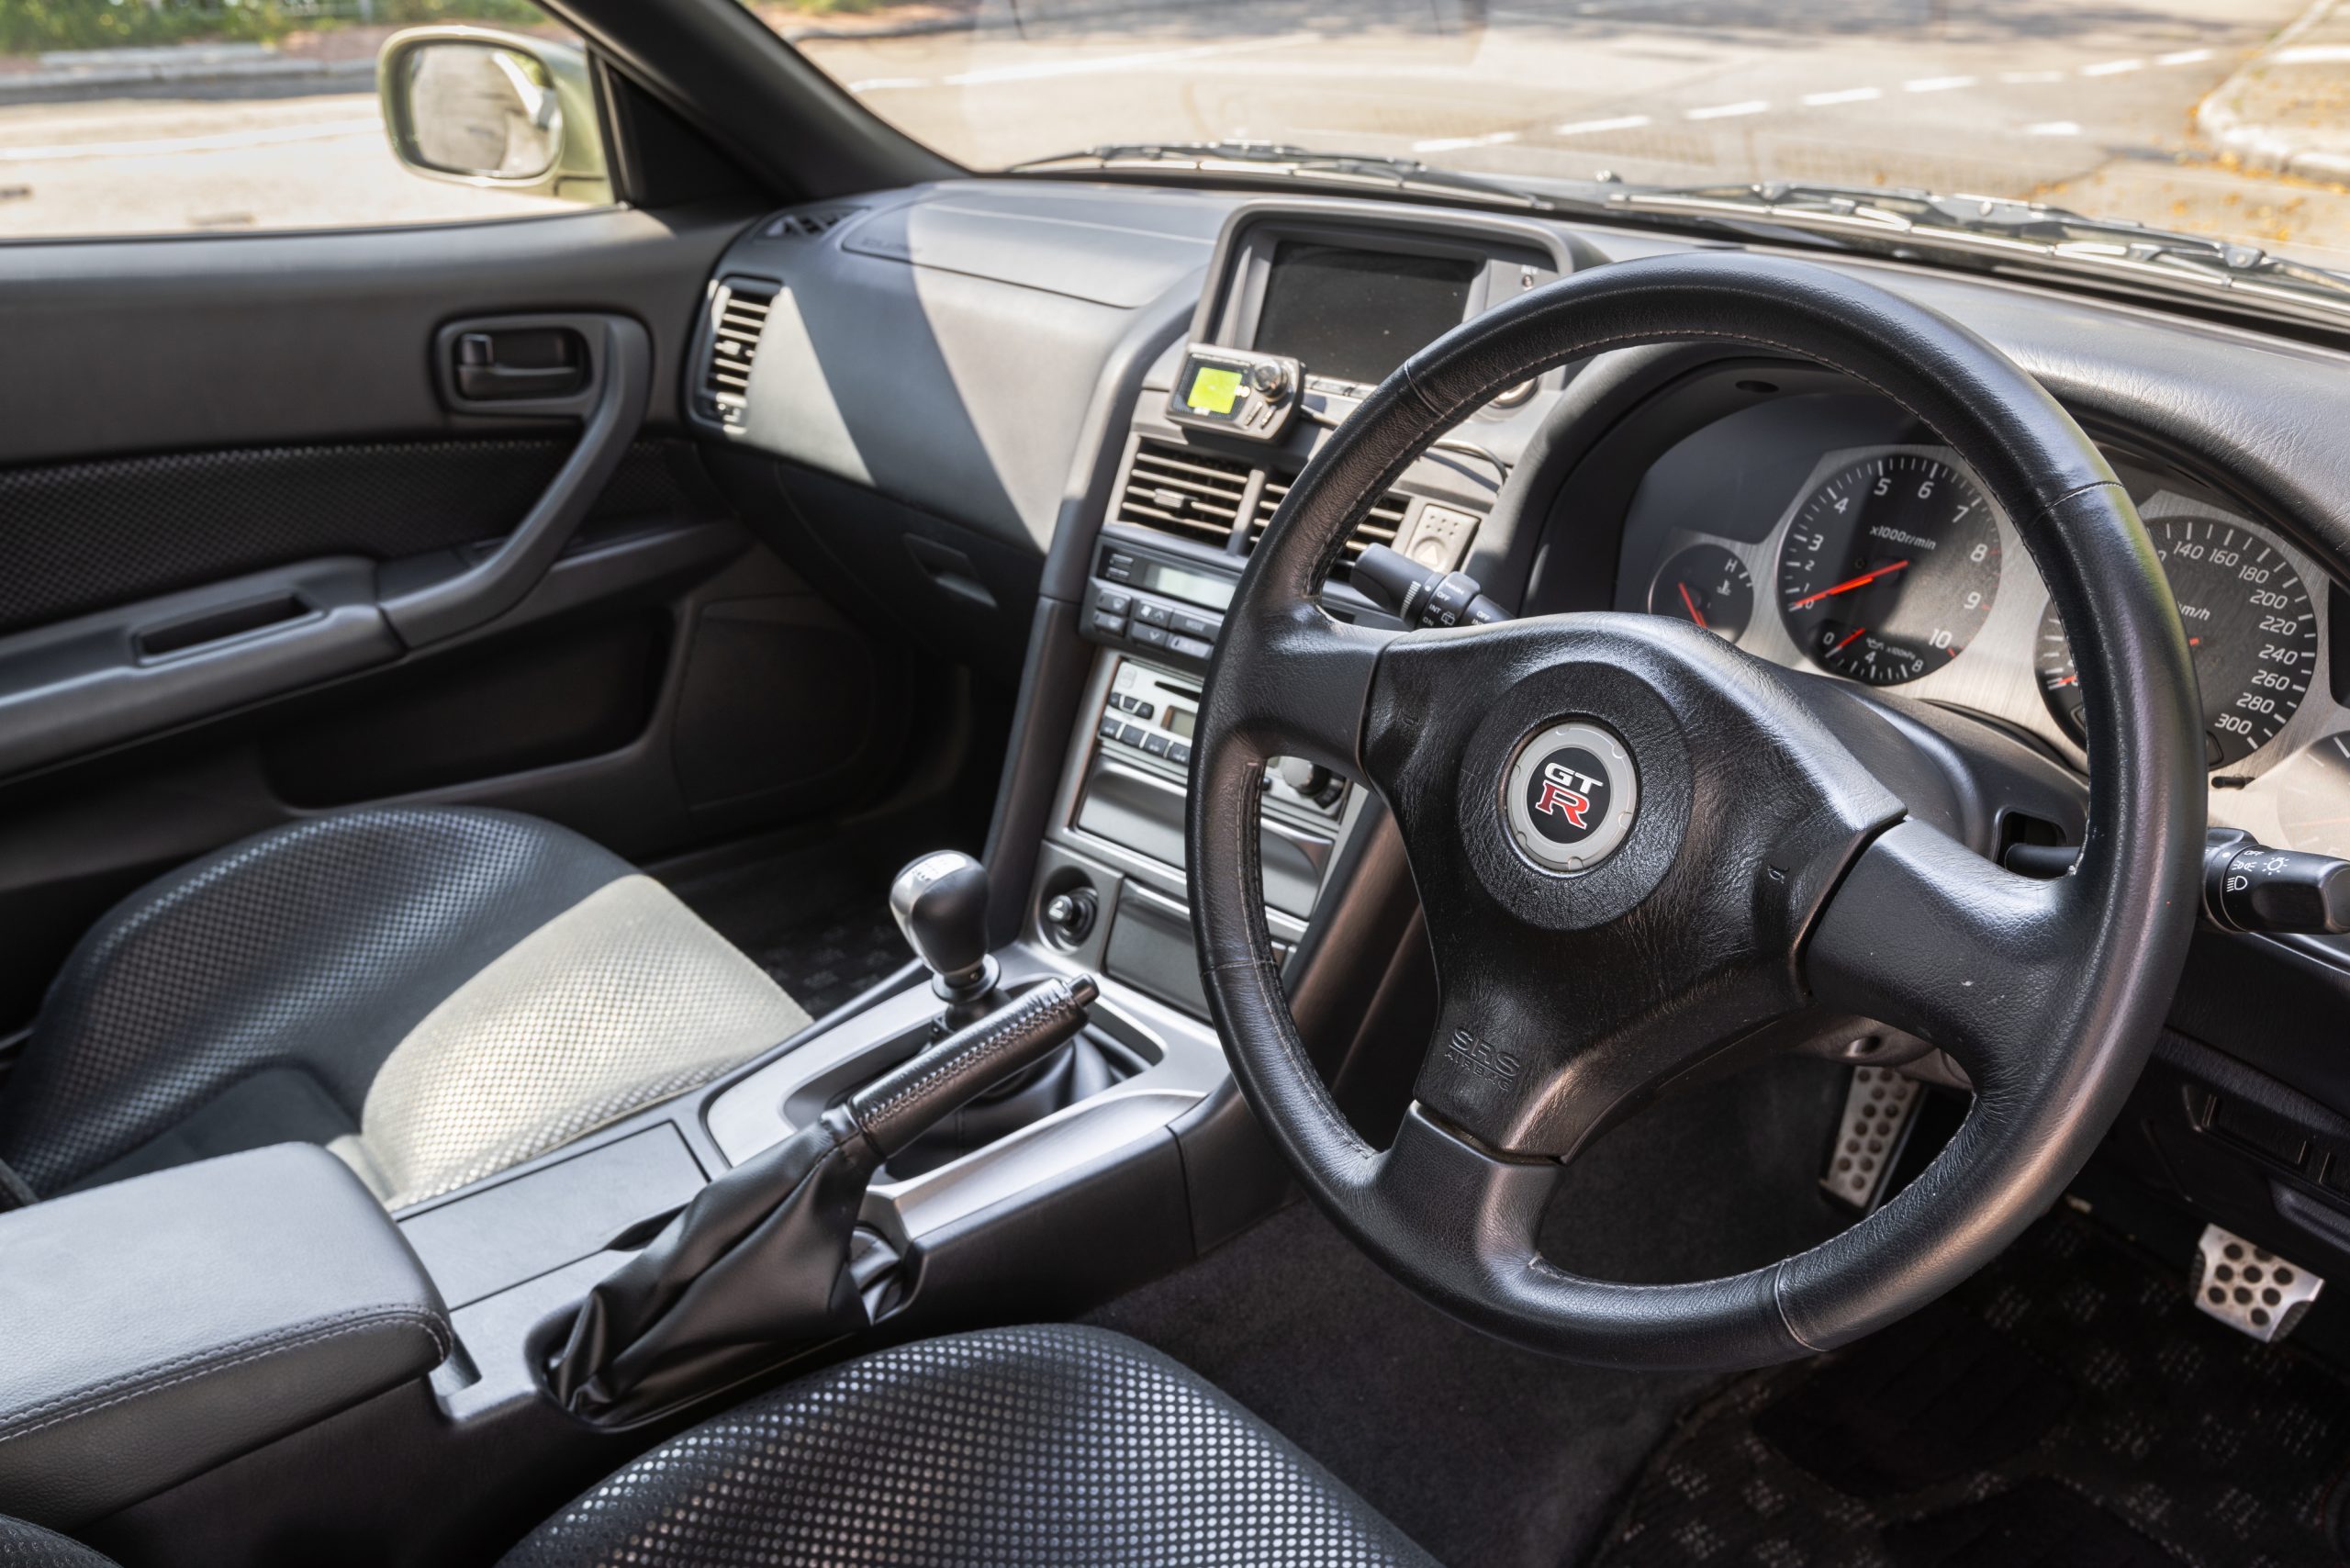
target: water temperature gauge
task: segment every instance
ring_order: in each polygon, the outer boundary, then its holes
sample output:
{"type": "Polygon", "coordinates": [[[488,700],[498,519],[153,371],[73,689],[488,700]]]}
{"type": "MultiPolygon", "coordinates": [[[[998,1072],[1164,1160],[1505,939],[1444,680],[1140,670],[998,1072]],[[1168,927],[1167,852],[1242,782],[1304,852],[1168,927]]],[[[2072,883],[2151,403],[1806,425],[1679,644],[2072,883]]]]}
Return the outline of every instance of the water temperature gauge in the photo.
{"type": "Polygon", "coordinates": [[[1754,598],[1751,576],[1743,560],[1724,546],[1707,544],[1684,549],[1669,559],[1651,584],[1648,600],[1651,612],[1687,621],[1735,643],[1751,622],[1754,598]]]}

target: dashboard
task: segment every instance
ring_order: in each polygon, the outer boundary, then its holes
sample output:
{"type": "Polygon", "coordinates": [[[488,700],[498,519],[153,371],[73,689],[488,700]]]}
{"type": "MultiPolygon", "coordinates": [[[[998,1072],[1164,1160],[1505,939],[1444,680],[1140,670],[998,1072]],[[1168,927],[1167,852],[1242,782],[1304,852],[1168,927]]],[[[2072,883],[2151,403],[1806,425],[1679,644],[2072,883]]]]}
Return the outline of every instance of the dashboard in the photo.
{"type": "MultiPolygon", "coordinates": [[[[1988,501],[1964,463],[1899,410],[1860,396],[1812,395],[1729,416],[1679,442],[1643,477],[1626,519],[1613,606],[1695,622],[1762,660],[1970,711],[2027,734],[2077,769],[2088,767],[2082,714],[2096,694],[2083,691],[2062,620],[2012,521],[1988,501]]],[[[2340,857],[2350,854],[2350,708],[2332,628],[2338,590],[2311,555],[2188,477],[2110,450],[2178,602],[2201,690],[2211,823],[2244,829],[2266,844],[2340,857]]]]}
{"type": "MultiPolygon", "coordinates": [[[[688,375],[689,420],[729,496],[814,581],[882,607],[911,647],[1021,695],[991,866],[1027,894],[1024,930],[1118,973],[1146,961],[1171,998],[1195,972],[1178,854],[1192,711],[1247,558],[1307,463],[1382,375],[1429,338],[1560,274],[1691,248],[1688,241],[1549,217],[1290,193],[1271,195],[1087,182],[956,180],[778,214],[744,234],[718,263],[688,375]],[[1281,361],[1286,418],[1248,420],[1265,359],[1281,361]],[[1080,908],[1082,867],[1102,896],[1080,908]]],[[[2084,775],[2080,689],[2062,622],[2020,536],[1933,431],[1856,382],[1748,347],[1694,342],[1617,351],[1511,387],[1393,476],[1350,543],[1387,543],[1430,569],[1461,571],[1521,615],[1611,609],[1687,618],[1774,665],[1979,720],[2084,775]]],[[[2266,845],[2350,857],[2350,636],[2340,582],[2350,579],[2350,351],[2005,278],[1815,255],[1962,323],[2017,360],[2099,441],[2139,509],[2183,610],[2203,700],[2209,816],[2266,845]]],[[[2177,992],[2165,1050],[2204,1054],[2144,1093],[2170,1174],[2237,1230],[2274,1219],[2267,1182],[2345,1207],[2294,1145],[2210,1157],[2253,1071],[2269,1114],[2315,1127],[2298,1094],[2350,1123],[2350,1062],[2338,1048],[2350,1002],[2350,940],[2203,931],[2177,992]]],[[[1266,922],[1300,965],[1300,985],[1382,897],[1377,801],[1304,767],[1268,785],[1268,843],[1289,868],[1266,922]]],[[[1331,613],[1361,621],[1382,613],[1348,579],[1348,554],[1322,594],[1331,613]]],[[[2350,1174],[2350,1129],[2324,1171],[2350,1174]]]]}

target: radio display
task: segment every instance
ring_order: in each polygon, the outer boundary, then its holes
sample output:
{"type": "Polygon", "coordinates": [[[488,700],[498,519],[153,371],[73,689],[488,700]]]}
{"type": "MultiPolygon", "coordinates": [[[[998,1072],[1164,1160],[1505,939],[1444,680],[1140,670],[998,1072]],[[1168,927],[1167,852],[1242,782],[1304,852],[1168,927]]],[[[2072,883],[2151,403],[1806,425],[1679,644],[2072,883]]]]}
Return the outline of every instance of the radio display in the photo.
{"type": "Polygon", "coordinates": [[[1193,735],[1196,719],[1195,713],[1192,710],[1169,704],[1164,708],[1163,719],[1164,727],[1178,736],[1188,739],[1193,735]]]}
{"type": "Polygon", "coordinates": [[[1472,286],[1483,267],[1476,259],[1369,252],[1324,243],[1283,241],[1275,247],[1253,345],[1258,352],[1295,357],[1308,374],[1367,384],[1381,382],[1414,353],[1462,321],[1472,286]]]}
{"type": "Polygon", "coordinates": [[[1159,593],[1208,609],[1221,610],[1229,607],[1237,586],[1235,579],[1184,568],[1164,562],[1146,559],[1140,562],[1132,586],[1146,591],[1159,593]]]}

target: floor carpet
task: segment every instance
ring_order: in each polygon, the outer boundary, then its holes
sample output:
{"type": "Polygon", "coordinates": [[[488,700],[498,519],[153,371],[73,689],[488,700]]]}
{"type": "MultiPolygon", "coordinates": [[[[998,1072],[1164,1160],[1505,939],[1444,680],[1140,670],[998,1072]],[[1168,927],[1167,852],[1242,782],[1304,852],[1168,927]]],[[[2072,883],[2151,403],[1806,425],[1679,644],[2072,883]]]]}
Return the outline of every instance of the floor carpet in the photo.
{"type": "Polygon", "coordinates": [[[1647,1468],[1596,1560],[1613,1568],[2288,1568],[2339,1562],[2331,1521],[2350,1469],[2350,1387],[2328,1366],[2286,1344],[2266,1346],[2202,1315],[2188,1301],[2182,1271],[2163,1269],[2110,1232],[2067,1213],[2043,1222],[1965,1286],[1912,1318],[1840,1352],[1740,1380],[1688,1414],[1647,1468]]]}

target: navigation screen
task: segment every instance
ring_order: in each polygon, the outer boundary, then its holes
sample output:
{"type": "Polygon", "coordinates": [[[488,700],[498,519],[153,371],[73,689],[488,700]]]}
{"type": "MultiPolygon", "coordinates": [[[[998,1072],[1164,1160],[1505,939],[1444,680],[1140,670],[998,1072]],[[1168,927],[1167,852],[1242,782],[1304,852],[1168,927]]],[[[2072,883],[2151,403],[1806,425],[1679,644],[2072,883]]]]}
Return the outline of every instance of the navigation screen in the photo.
{"type": "Polygon", "coordinates": [[[1305,241],[1282,241],[1276,247],[1253,346],[1258,352],[1294,356],[1308,374],[1367,384],[1381,382],[1412,353],[1460,323],[1465,314],[1471,285],[1483,267],[1476,260],[1367,252],[1305,241]]]}

